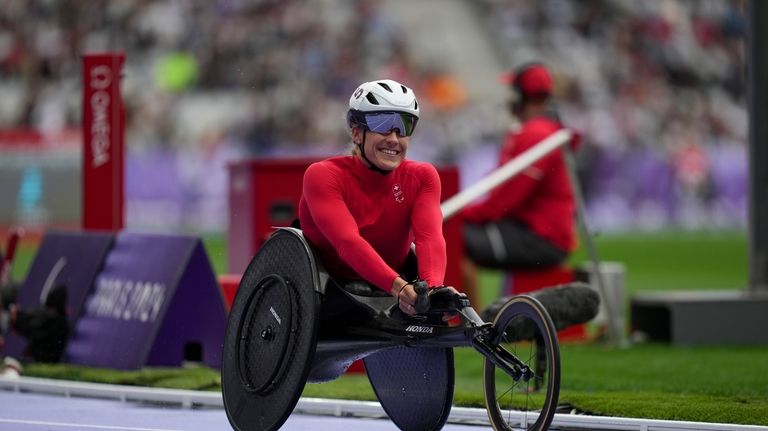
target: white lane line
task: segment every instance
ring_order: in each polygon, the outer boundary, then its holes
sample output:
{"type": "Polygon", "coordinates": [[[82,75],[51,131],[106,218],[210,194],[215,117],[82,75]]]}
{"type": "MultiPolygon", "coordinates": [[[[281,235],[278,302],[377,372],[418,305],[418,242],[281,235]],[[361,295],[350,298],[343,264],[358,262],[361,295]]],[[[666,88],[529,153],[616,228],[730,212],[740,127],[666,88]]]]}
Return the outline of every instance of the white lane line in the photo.
{"type": "Polygon", "coordinates": [[[134,427],[116,426],[75,423],[54,422],[25,420],[9,419],[4,419],[0,418],[0,423],[49,426],[68,427],[80,429],[89,428],[89,429],[112,430],[139,431],[183,431],[183,430],[160,428],[146,428],[134,427]]]}

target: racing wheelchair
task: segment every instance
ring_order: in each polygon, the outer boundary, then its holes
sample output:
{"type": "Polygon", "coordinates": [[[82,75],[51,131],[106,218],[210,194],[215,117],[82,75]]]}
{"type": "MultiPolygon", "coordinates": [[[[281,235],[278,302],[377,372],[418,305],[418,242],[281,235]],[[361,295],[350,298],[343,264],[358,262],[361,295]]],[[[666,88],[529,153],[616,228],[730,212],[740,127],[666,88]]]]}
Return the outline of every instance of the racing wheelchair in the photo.
{"type": "Polygon", "coordinates": [[[355,361],[361,358],[375,394],[387,415],[400,430],[439,430],[446,423],[452,406],[454,385],[454,347],[472,347],[484,356],[483,383],[485,402],[491,424],[495,430],[547,430],[557,407],[560,382],[560,360],[556,329],[546,309],[533,297],[517,295],[504,304],[491,322],[483,321],[464,296],[444,288],[428,290],[424,284],[416,286],[421,299],[425,299],[425,312],[410,317],[400,312],[396,298],[366,283],[336,280],[328,275],[298,228],[280,228],[273,233],[256,254],[244,273],[230,312],[223,348],[222,389],[225,412],[235,430],[276,430],[286,421],[296,405],[307,382],[325,382],[339,377],[355,361]],[[456,313],[460,322],[449,324],[443,322],[444,313],[456,313]],[[522,419],[510,411],[524,411],[522,419]]]}

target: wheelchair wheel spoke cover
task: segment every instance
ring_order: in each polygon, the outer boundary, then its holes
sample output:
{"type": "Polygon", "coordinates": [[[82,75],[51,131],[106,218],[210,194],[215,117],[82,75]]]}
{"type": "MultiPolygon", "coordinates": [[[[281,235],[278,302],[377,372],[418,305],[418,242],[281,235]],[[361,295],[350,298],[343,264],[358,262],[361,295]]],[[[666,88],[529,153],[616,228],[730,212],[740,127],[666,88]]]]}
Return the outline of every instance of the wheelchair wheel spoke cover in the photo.
{"type": "Polygon", "coordinates": [[[222,388],[225,410],[231,425],[237,430],[276,430],[285,422],[295,406],[306,383],[317,341],[317,322],[320,304],[317,292],[318,276],[312,254],[301,236],[291,231],[278,231],[261,248],[244,273],[229,316],[223,351],[222,376],[222,388]]]}
{"type": "Polygon", "coordinates": [[[292,285],[277,274],[265,277],[254,291],[246,307],[247,311],[245,318],[241,320],[238,337],[240,378],[246,389],[261,394],[267,394],[281,378],[286,366],[294,347],[295,338],[289,336],[295,328],[295,319],[296,315],[293,311],[296,295],[292,285]]]}
{"type": "Polygon", "coordinates": [[[403,431],[425,431],[438,430],[443,427],[449,416],[453,399],[454,375],[453,349],[432,347],[396,347],[367,356],[364,360],[365,368],[370,382],[381,405],[392,421],[403,431]]]}

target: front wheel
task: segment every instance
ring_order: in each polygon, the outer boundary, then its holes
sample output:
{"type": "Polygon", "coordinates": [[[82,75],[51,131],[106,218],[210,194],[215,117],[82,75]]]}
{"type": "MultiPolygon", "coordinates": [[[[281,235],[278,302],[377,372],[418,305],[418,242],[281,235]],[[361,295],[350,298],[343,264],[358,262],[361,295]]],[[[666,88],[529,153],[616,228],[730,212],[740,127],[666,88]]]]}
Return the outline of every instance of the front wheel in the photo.
{"type": "Polygon", "coordinates": [[[489,342],[490,346],[498,352],[497,358],[501,358],[509,366],[506,371],[495,365],[491,359],[486,358],[484,364],[484,393],[487,410],[492,425],[495,430],[517,430],[542,431],[547,430],[553,419],[558,402],[560,381],[560,363],[559,348],[555,327],[547,311],[536,299],[526,296],[518,296],[512,298],[501,308],[493,322],[493,335],[489,342]]]}

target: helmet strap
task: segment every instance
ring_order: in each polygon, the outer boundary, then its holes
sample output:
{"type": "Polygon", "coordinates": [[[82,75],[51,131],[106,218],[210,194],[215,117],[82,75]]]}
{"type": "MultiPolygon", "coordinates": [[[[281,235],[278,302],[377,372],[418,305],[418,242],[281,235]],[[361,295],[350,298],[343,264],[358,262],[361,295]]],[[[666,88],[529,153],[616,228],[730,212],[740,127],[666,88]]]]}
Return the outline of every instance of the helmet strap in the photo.
{"type": "Polygon", "coordinates": [[[380,168],[369,160],[365,152],[364,148],[367,132],[367,128],[363,126],[363,136],[361,141],[358,145],[358,148],[363,158],[368,164],[368,168],[374,171],[383,175],[386,175],[393,171],[384,170],[380,168]]]}

